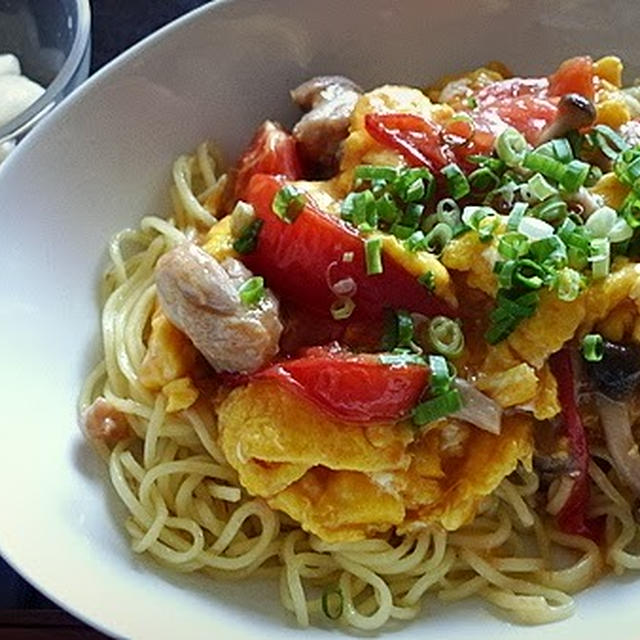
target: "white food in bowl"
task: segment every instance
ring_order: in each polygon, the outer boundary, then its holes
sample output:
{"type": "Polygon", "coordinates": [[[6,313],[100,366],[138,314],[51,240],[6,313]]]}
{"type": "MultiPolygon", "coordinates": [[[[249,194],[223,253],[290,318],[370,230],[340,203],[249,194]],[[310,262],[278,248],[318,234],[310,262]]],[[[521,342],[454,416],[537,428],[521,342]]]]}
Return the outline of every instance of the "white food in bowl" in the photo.
{"type": "MultiPolygon", "coordinates": [[[[387,81],[420,83],[499,57],[521,73],[543,72],[570,55],[615,50],[633,64],[637,33],[634,2],[558,4],[545,2],[513,3],[490,1],[429,4],[414,0],[398,4],[385,0],[351,2],[246,1],[210,5],[152,38],[93,79],[30,135],[0,171],[0,206],[5,224],[0,262],[0,351],[5,359],[0,379],[0,401],[6,412],[1,426],[0,468],[3,514],[0,524],[0,548],[9,561],[52,598],[96,625],[126,637],[300,638],[338,637],[339,629],[299,630],[279,607],[275,582],[223,583],[203,577],[178,577],[132,554],[118,521],[122,513],[111,497],[102,464],[90,453],[77,428],[76,400],[84,376],[98,355],[94,349],[98,314],[97,285],[109,237],[120,228],[135,225],[144,214],[168,212],[168,170],[174,157],[206,138],[219,139],[229,159],[234,157],[261,119],[271,116],[292,123],[294,112],[288,102],[288,90],[315,73],[345,73],[367,88],[387,81]]],[[[607,579],[578,597],[579,615],[555,625],[539,628],[517,627],[491,617],[481,605],[469,602],[451,606],[429,601],[419,619],[404,628],[386,631],[392,638],[414,638],[418,634],[451,638],[600,638],[616,623],[616,638],[635,638],[640,616],[635,605],[640,594],[639,581],[607,579]]]]}
{"type": "MultiPolygon", "coordinates": [[[[44,88],[22,74],[19,60],[14,54],[0,54],[0,127],[8,123],[19,115],[38,99],[44,92],[44,88]]],[[[0,144],[0,161],[1,163],[16,144],[11,141],[0,144]]]]}

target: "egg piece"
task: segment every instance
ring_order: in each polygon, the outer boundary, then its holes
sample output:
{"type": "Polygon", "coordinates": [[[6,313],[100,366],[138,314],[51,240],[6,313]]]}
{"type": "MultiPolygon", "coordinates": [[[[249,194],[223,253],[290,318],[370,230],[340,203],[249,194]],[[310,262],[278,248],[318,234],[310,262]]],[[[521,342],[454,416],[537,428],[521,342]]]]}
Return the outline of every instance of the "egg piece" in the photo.
{"type": "Polygon", "coordinates": [[[379,532],[383,532],[402,522],[404,515],[404,504],[400,498],[386,490],[363,473],[351,471],[332,471],[322,467],[313,467],[301,479],[267,501],[272,508],[281,510],[300,523],[304,530],[314,534],[327,542],[340,542],[361,540],[379,532]]]}
{"type": "Polygon", "coordinates": [[[547,362],[543,367],[536,372],[539,381],[537,393],[533,401],[533,415],[538,420],[544,420],[549,419],[557,415],[561,410],[558,398],[558,391],[556,379],[547,362]]]}
{"type": "Polygon", "coordinates": [[[141,364],[139,377],[142,384],[150,390],[159,390],[172,381],[184,376],[194,367],[198,353],[191,341],[168,320],[162,311],[158,308],[152,317],[150,334],[147,343],[147,350],[141,364]]]}
{"type": "Polygon", "coordinates": [[[476,382],[476,387],[500,404],[504,408],[526,403],[533,399],[538,391],[538,378],[534,369],[526,363],[521,363],[503,371],[479,376],[476,382]]]}
{"type": "Polygon", "coordinates": [[[554,292],[544,291],[540,295],[540,303],[536,312],[533,316],[522,321],[507,338],[508,343],[511,348],[521,359],[537,369],[541,367],[551,354],[559,350],[565,342],[571,339],[585,317],[585,304],[584,295],[571,302],[563,301],[557,298],[554,292]]]}
{"type": "MultiPolygon", "coordinates": [[[[471,429],[459,450],[442,450],[444,426],[439,429],[441,467],[444,473],[441,478],[425,477],[417,462],[420,457],[417,453],[406,475],[405,495],[413,497],[412,505],[416,505],[415,492],[421,481],[437,482],[439,491],[434,493],[435,499],[424,503],[408,512],[402,525],[396,529],[401,534],[431,523],[438,523],[450,532],[473,520],[481,499],[494,491],[503,479],[513,471],[519,463],[530,469],[533,449],[531,418],[520,413],[504,416],[500,435],[494,435],[476,428],[471,429]]],[[[434,433],[428,432],[428,446],[433,447],[436,441],[434,433]]]]}
{"type": "Polygon", "coordinates": [[[404,86],[385,85],[362,95],[356,104],[350,121],[350,132],[342,147],[341,172],[337,179],[343,190],[348,192],[353,182],[353,171],[359,164],[369,164],[395,166],[402,166],[407,164],[401,154],[378,143],[369,135],[365,128],[365,116],[370,113],[382,114],[387,113],[408,113],[440,121],[452,116],[454,112],[448,105],[435,104],[423,93],[417,89],[404,86]]]}
{"type": "Polygon", "coordinates": [[[192,380],[188,377],[183,377],[171,381],[162,387],[162,392],[167,399],[166,412],[171,413],[187,409],[195,403],[199,395],[199,393],[192,380]]]}
{"type": "MultiPolygon", "coordinates": [[[[247,488],[252,487],[258,495],[268,495],[266,487],[271,486],[269,479],[270,469],[265,463],[285,463],[297,465],[293,477],[301,470],[320,465],[331,469],[375,472],[404,468],[410,463],[405,448],[412,438],[412,429],[406,424],[371,423],[365,425],[341,421],[325,413],[315,405],[273,381],[259,380],[232,391],[218,408],[220,443],[228,461],[239,473],[241,483],[247,488]]],[[[278,467],[279,473],[289,473],[293,468],[286,467],[284,472],[278,467]]]]}
{"type": "Polygon", "coordinates": [[[229,215],[213,224],[207,233],[202,248],[205,251],[220,262],[224,261],[226,258],[231,257],[237,258],[238,254],[233,248],[234,239],[231,232],[231,216],[229,215]]]}
{"type": "Polygon", "coordinates": [[[604,204],[616,209],[620,209],[624,201],[630,192],[630,188],[620,182],[614,173],[610,172],[603,175],[594,186],[590,188],[590,192],[603,198],[604,204]]]}

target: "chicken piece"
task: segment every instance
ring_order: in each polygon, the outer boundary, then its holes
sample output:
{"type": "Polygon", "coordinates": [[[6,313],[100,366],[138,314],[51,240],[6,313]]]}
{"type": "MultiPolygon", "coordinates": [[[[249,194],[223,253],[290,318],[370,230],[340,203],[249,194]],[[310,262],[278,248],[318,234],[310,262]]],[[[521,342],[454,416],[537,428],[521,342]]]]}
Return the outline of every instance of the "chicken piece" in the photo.
{"type": "Polygon", "coordinates": [[[254,306],[246,306],[240,298],[239,290],[252,274],[238,261],[233,258],[226,258],[221,264],[195,244],[184,244],[173,249],[160,258],[157,264],[155,276],[160,304],[168,319],[187,335],[216,371],[250,373],[267,363],[277,354],[282,325],[278,316],[278,302],[271,292],[266,289],[260,302],[254,306]]]}
{"type": "Polygon", "coordinates": [[[341,143],[347,137],[350,118],[356,103],[363,90],[350,80],[341,76],[320,76],[308,80],[291,92],[292,98],[306,113],[294,127],[293,133],[305,158],[322,168],[331,169],[335,168],[337,154],[341,143]]]}
{"type": "Polygon", "coordinates": [[[92,439],[104,442],[108,444],[114,444],[119,441],[128,438],[131,432],[129,424],[125,415],[119,411],[109,402],[104,397],[100,396],[93,401],[93,403],[82,412],[81,418],[85,433],[92,439]]]}

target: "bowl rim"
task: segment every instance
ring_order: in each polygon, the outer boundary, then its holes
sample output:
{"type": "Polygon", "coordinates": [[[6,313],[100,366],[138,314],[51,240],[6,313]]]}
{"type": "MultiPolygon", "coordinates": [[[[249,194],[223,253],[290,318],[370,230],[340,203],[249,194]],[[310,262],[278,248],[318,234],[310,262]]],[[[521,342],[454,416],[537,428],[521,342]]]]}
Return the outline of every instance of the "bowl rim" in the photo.
{"type": "Polygon", "coordinates": [[[39,98],[20,114],[4,125],[0,127],[0,144],[17,137],[26,132],[55,106],[58,95],[66,86],[76,72],[82,61],[90,42],[91,26],[91,12],[89,0],[74,0],[77,12],[77,25],[71,49],[61,69],[39,98]]]}

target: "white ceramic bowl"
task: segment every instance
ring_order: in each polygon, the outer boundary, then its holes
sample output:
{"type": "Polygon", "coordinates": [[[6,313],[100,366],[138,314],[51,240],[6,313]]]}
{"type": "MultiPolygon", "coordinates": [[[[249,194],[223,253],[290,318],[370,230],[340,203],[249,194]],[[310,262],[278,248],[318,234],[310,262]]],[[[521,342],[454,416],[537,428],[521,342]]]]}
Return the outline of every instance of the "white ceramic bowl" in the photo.
{"type": "MultiPolygon", "coordinates": [[[[500,58],[521,73],[549,71],[563,58],[580,53],[618,53],[628,60],[632,78],[637,70],[640,14],[633,0],[596,1],[488,0],[435,2],[382,0],[303,2],[296,0],[247,0],[209,5],[152,36],[100,72],[30,135],[0,171],[0,408],[0,549],[8,560],[47,595],[96,626],[122,636],[138,638],[300,638],[302,633],[278,603],[276,583],[216,583],[204,578],[173,575],[134,555],[116,516],[122,513],[107,485],[105,470],[82,440],[76,425],[76,401],[82,380],[97,356],[98,318],[96,287],[110,234],[147,214],[167,212],[169,168],[174,157],[207,137],[218,140],[231,159],[265,116],[291,122],[295,113],[288,101],[288,89],[314,73],[345,73],[367,88],[388,81],[422,84],[443,74],[500,58]]],[[[516,627],[494,618],[482,603],[466,602],[452,607],[430,602],[418,620],[388,631],[390,637],[505,638],[602,638],[615,627],[615,638],[638,638],[640,583],[639,579],[607,579],[578,597],[578,613],[570,620],[540,628],[516,627]]],[[[326,629],[305,630],[305,638],[329,636],[326,629]]]]}

